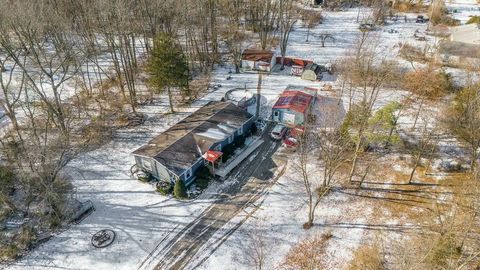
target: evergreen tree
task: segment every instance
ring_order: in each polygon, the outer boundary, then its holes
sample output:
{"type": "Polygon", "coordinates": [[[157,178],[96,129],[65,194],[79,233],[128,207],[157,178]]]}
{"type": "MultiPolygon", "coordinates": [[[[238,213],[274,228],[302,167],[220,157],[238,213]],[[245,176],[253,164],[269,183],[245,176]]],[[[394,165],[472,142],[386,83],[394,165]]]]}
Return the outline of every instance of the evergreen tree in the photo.
{"type": "Polygon", "coordinates": [[[178,199],[183,199],[188,197],[187,194],[185,185],[183,181],[182,180],[178,180],[175,182],[174,189],[174,197],[178,199]]]}
{"type": "Polygon", "coordinates": [[[147,70],[150,76],[149,83],[155,89],[158,94],[167,91],[171,113],[175,112],[174,111],[172,93],[172,88],[178,88],[185,95],[189,95],[188,83],[189,75],[188,65],[184,54],[181,48],[169,35],[161,34],[155,39],[154,44],[148,63],[147,70]]]}

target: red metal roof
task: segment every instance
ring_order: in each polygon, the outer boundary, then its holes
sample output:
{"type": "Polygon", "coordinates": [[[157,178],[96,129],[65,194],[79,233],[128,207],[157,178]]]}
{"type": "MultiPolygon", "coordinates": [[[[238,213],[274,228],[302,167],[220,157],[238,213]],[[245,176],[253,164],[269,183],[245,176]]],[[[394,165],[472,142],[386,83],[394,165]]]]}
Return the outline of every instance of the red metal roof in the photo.
{"type": "Polygon", "coordinates": [[[210,162],[214,162],[220,158],[223,154],[222,152],[212,150],[208,150],[203,156],[203,158],[210,162]]]}
{"type": "Polygon", "coordinates": [[[305,113],[314,97],[301,91],[284,91],[277,101],[273,107],[275,109],[290,109],[301,113],[305,113]]]}
{"type": "Polygon", "coordinates": [[[243,51],[242,56],[242,60],[246,60],[258,62],[257,61],[267,62],[270,63],[274,54],[272,51],[265,50],[251,49],[247,49],[243,51]]]}

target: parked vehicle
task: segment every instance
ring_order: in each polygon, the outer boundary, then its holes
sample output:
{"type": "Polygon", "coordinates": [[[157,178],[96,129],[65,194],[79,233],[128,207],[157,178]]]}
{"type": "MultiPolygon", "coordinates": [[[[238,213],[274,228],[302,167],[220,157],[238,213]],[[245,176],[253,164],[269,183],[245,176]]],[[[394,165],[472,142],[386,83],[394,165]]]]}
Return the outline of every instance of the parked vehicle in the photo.
{"type": "Polygon", "coordinates": [[[418,15],[416,19],[416,23],[425,23],[429,21],[430,20],[426,17],[422,15],[418,15]]]}
{"type": "Polygon", "coordinates": [[[288,131],[282,144],[284,148],[295,150],[298,146],[299,141],[300,137],[303,132],[304,131],[300,128],[293,128],[288,131]]]}
{"type": "Polygon", "coordinates": [[[288,149],[296,150],[296,149],[298,145],[298,140],[295,138],[287,136],[284,140],[282,144],[282,146],[288,149]]]}
{"type": "Polygon", "coordinates": [[[287,132],[288,128],[286,126],[279,124],[277,124],[273,129],[270,134],[272,139],[276,140],[280,140],[284,137],[287,132]]]}
{"type": "Polygon", "coordinates": [[[360,31],[366,32],[367,31],[372,31],[376,30],[375,24],[371,23],[361,23],[359,27],[360,31]]]}

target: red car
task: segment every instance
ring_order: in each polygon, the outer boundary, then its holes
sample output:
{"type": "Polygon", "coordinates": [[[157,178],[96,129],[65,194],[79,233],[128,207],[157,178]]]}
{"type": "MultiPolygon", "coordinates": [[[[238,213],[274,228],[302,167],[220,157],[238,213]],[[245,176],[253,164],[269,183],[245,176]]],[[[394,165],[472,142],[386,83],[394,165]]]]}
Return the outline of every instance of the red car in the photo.
{"type": "Polygon", "coordinates": [[[301,134],[302,136],[303,130],[304,129],[296,127],[298,128],[296,128],[290,129],[285,138],[282,145],[287,148],[292,149],[296,149],[298,145],[301,134]]]}

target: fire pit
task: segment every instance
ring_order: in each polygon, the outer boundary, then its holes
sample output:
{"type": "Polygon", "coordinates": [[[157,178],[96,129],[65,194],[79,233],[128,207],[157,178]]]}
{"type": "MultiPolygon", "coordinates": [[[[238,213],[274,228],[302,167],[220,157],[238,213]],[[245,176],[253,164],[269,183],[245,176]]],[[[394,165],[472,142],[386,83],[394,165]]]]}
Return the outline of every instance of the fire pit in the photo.
{"type": "Polygon", "coordinates": [[[94,247],[99,248],[103,248],[108,246],[112,244],[115,239],[116,235],[114,231],[109,229],[104,229],[97,232],[93,235],[91,239],[91,243],[94,247]]]}

